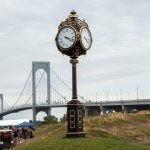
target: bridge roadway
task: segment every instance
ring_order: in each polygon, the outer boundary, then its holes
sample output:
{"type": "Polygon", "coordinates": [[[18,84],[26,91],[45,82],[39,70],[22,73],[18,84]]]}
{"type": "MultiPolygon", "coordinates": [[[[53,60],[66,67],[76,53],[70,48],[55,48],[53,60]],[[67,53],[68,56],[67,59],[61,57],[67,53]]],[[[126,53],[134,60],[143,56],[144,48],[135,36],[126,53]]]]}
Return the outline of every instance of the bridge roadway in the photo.
{"type": "MultiPolygon", "coordinates": [[[[135,108],[136,109],[145,110],[146,109],[150,110],[150,99],[140,99],[138,100],[132,100],[114,101],[110,101],[92,102],[89,101],[85,103],[84,102],[85,110],[86,115],[96,115],[100,113],[101,111],[105,111],[104,112],[108,109],[114,109],[116,111],[122,111],[130,112],[128,111],[135,108]]],[[[32,105],[26,105],[18,107],[12,109],[4,110],[4,111],[0,113],[0,118],[1,118],[6,115],[13,113],[16,113],[25,110],[32,109],[32,105]]],[[[54,108],[65,107],[68,105],[66,104],[59,104],[55,103],[57,104],[51,104],[51,106],[46,104],[37,105],[36,108],[37,109],[41,110],[41,111],[48,108],[54,108]]]]}

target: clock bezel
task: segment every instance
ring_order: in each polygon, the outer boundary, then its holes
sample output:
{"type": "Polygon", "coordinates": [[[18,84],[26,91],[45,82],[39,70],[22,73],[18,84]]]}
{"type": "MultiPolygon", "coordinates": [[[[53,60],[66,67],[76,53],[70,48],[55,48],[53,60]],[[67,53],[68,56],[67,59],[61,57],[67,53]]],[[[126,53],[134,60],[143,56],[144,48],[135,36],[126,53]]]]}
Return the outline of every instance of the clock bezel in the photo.
{"type": "Polygon", "coordinates": [[[80,30],[80,34],[81,34],[80,38],[80,42],[83,49],[85,50],[89,50],[91,48],[92,42],[92,36],[90,31],[88,27],[87,26],[83,26],[80,30]],[[90,46],[87,48],[85,48],[85,47],[82,41],[83,41],[82,38],[82,31],[85,27],[88,31],[90,35],[91,39],[90,46]]]}
{"type": "Polygon", "coordinates": [[[73,47],[74,47],[75,43],[76,45],[77,39],[77,33],[74,27],[73,27],[69,25],[65,25],[67,26],[62,26],[64,27],[60,28],[57,34],[56,39],[55,38],[56,44],[57,46],[60,51],[64,51],[69,50],[73,47]],[[61,31],[65,28],[68,28],[66,27],[72,28],[74,30],[75,34],[75,38],[74,42],[70,47],[66,48],[61,47],[58,40],[58,37],[61,31]]]}

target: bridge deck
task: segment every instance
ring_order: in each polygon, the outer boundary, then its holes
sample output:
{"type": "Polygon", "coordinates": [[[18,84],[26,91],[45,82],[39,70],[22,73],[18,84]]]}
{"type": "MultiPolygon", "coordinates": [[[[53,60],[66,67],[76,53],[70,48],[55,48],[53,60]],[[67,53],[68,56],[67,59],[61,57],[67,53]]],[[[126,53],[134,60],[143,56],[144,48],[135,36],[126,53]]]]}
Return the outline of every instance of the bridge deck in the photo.
{"type": "MultiPolygon", "coordinates": [[[[115,101],[107,101],[107,102],[105,101],[101,102],[103,101],[99,102],[88,102],[84,103],[85,107],[100,106],[106,106],[104,107],[111,106],[123,106],[121,105],[128,106],[135,106],[140,105],[138,106],[143,105],[150,105],[150,99],[141,99],[143,100],[139,99],[141,100],[131,100],[115,101]]],[[[2,117],[9,114],[14,113],[25,110],[30,109],[32,109],[32,105],[30,105],[24,106],[26,105],[15,108],[6,110],[0,113],[0,117],[2,117]]],[[[43,104],[42,105],[38,105],[35,107],[41,109],[48,108],[52,108],[65,107],[68,105],[66,104],[53,104],[51,105],[43,104]]]]}

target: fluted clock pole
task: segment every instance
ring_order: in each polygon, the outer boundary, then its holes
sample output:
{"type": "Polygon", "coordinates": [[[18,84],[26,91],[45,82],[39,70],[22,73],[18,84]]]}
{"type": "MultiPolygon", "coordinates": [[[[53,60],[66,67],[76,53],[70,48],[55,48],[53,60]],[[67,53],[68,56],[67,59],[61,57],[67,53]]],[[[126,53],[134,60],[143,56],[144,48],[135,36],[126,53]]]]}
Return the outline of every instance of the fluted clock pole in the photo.
{"type": "Polygon", "coordinates": [[[77,99],[77,78],[76,69],[76,65],[78,62],[78,60],[76,59],[71,59],[70,62],[72,65],[72,99],[77,99]]]}

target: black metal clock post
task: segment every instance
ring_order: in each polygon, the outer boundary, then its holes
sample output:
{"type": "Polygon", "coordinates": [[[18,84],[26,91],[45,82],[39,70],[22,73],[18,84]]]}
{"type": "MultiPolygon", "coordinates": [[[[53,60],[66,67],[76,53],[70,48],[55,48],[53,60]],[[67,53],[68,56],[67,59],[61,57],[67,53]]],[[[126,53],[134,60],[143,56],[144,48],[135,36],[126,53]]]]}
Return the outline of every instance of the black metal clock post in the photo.
{"type": "Polygon", "coordinates": [[[77,97],[77,80],[76,69],[76,65],[78,62],[78,60],[76,59],[71,59],[70,62],[72,65],[72,99],[75,99],[76,101],[77,97]]]}
{"type": "Polygon", "coordinates": [[[85,133],[83,130],[83,117],[84,105],[78,100],[77,91],[77,83],[76,64],[78,63],[78,59],[77,58],[81,55],[85,55],[87,50],[91,47],[92,40],[91,35],[86,22],[79,19],[75,11],[72,11],[67,19],[59,25],[58,30],[59,28],[58,33],[55,40],[56,40],[56,44],[59,51],[64,54],[69,56],[71,59],[70,58],[70,62],[72,65],[72,100],[68,102],[67,107],[67,130],[66,137],[68,138],[85,137],[85,133]]]}
{"type": "Polygon", "coordinates": [[[70,62],[72,65],[72,99],[67,105],[67,114],[68,128],[68,132],[66,133],[66,137],[85,137],[85,133],[83,131],[83,110],[84,108],[82,103],[78,100],[77,93],[77,82],[76,69],[76,65],[78,62],[78,60],[76,59],[71,59],[70,62]]]}

